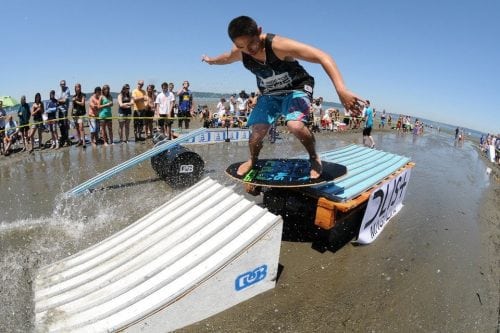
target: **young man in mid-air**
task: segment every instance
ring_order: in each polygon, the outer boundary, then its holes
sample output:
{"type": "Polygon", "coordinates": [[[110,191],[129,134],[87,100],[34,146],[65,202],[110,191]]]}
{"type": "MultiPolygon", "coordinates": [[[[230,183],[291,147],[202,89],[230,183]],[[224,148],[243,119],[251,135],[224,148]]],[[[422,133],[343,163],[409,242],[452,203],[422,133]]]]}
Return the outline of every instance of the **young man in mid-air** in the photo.
{"type": "Polygon", "coordinates": [[[261,93],[256,106],[252,111],[248,120],[248,126],[252,126],[252,131],[249,142],[250,158],[240,166],[237,172],[240,176],[246,174],[257,160],[265,137],[271,124],[284,114],[288,129],[300,140],[309,154],[311,165],[310,178],[315,179],[320,177],[322,170],[320,157],[316,153],[314,136],[305,125],[308,121],[314,84],[314,78],[308,74],[296,59],[321,64],[334,85],[341,102],[345,108],[355,113],[359,113],[364,101],[348,90],[345,86],[341,75],[332,57],[318,49],[291,39],[264,32],[251,17],[241,16],[232,20],[228,27],[228,34],[234,45],[230,51],[215,57],[203,56],[202,61],[211,64],[221,65],[241,61],[246,68],[256,75],[258,87],[261,93]]]}

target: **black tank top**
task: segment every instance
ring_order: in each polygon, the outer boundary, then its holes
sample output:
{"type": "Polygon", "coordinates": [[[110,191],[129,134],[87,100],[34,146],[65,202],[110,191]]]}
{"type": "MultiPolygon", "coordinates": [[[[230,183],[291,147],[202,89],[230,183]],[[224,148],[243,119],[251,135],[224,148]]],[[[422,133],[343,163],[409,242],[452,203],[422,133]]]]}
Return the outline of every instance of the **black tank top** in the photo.
{"type": "Polygon", "coordinates": [[[34,122],[39,122],[43,121],[43,117],[42,115],[44,111],[43,107],[43,103],[42,106],[41,112],[37,113],[38,114],[33,115],[33,118],[34,122]]]}
{"type": "Polygon", "coordinates": [[[254,58],[247,54],[242,53],[242,60],[245,67],[256,75],[257,85],[262,94],[275,95],[286,94],[296,90],[305,92],[312,98],[314,83],[314,78],[308,74],[302,66],[296,60],[292,61],[284,61],[279,59],[272,50],[272,42],[275,35],[268,33],[265,40],[266,63],[261,63],[254,58]]]}
{"type": "MultiPolygon", "coordinates": [[[[74,116],[84,116],[86,113],[86,109],[85,105],[80,105],[76,103],[73,103],[73,107],[72,114],[74,116]]],[[[78,100],[80,102],[84,99],[85,95],[86,94],[81,94],[83,95],[79,97],[75,95],[75,96],[78,100]]]]}
{"type": "MultiPolygon", "coordinates": [[[[124,114],[131,113],[131,108],[125,108],[119,107],[119,114],[124,114]]],[[[128,95],[122,94],[122,103],[128,103],[132,100],[131,99],[130,95],[128,95]]]]}

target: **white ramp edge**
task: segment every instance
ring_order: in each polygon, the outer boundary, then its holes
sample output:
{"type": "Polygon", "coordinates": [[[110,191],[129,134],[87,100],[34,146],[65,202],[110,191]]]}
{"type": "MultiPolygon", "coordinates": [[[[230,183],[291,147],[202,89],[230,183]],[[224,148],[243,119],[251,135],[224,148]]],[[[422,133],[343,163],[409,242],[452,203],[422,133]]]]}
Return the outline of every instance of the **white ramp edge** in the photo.
{"type": "Polygon", "coordinates": [[[243,196],[207,177],[158,208],[116,234],[89,248],[62,260],[41,268],[34,282],[35,330],[39,332],[106,332],[115,331],[146,332],[166,332],[181,328],[211,316],[274,287],[276,281],[283,223],[281,217],[274,215],[243,196]]]}

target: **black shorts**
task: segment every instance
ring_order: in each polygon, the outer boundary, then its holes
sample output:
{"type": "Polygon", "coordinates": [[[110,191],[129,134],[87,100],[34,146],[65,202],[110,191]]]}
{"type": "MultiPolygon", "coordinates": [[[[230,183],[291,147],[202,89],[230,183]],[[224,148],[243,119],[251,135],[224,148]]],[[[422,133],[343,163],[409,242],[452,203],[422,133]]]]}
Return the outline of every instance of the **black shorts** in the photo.
{"type": "Polygon", "coordinates": [[[21,132],[25,132],[29,130],[30,129],[29,122],[20,122],[19,127],[19,128],[21,132]]]}
{"type": "Polygon", "coordinates": [[[363,130],[363,136],[369,136],[371,135],[372,127],[365,127],[363,130]]]}
{"type": "MultiPolygon", "coordinates": [[[[133,117],[144,117],[145,110],[135,110],[133,113],[133,117]]],[[[134,119],[134,126],[139,127],[143,126],[143,119],[134,119]]]]}
{"type": "Polygon", "coordinates": [[[173,124],[173,120],[171,119],[166,119],[167,117],[167,115],[159,115],[160,117],[158,121],[158,125],[161,127],[166,126],[171,126],[173,124]]]}
{"type": "Polygon", "coordinates": [[[131,110],[130,108],[126,109],[119,108],[118,111],[119,116],[124,117],[129,117],[131,114],[131,110]]]}
{"type": "Polygon", "coordinates": [[[146,121],[150,121],[154,120],[152,118],[154,117],[154,111],[152,110],[145,110],[144,113],[144,117],[150,117],[151,119],[145,119],[146,121]]]}
{"type": "MultiPolygon", "coordinates": [[[[179,110],[178,115],[176,115],[180,118],[189,118],[191,117],[190,111],[183,111],[179,110]]],[[[188,121],[191,119],[184,119],[188,121]]],[[[182,119],[178,119],[180,120],[182,119]]]]}

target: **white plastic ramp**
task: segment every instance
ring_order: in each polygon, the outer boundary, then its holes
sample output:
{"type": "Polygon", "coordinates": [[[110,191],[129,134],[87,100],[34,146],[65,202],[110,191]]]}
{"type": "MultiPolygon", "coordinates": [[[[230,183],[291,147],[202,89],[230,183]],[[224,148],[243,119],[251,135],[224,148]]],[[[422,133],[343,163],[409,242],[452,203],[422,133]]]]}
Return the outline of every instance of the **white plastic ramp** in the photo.
{"type": "Polygon", "coordinates": [[[115,331],[168,332],[191,324],[215,314],[274,287],[277,273],[282,229],[282,219],[209,178],[205,178],[160,207],[126,228],[98,244],[74,255],[40,269],[34,284],[35,322],[36,332],[106,332],[115,331]]]}

